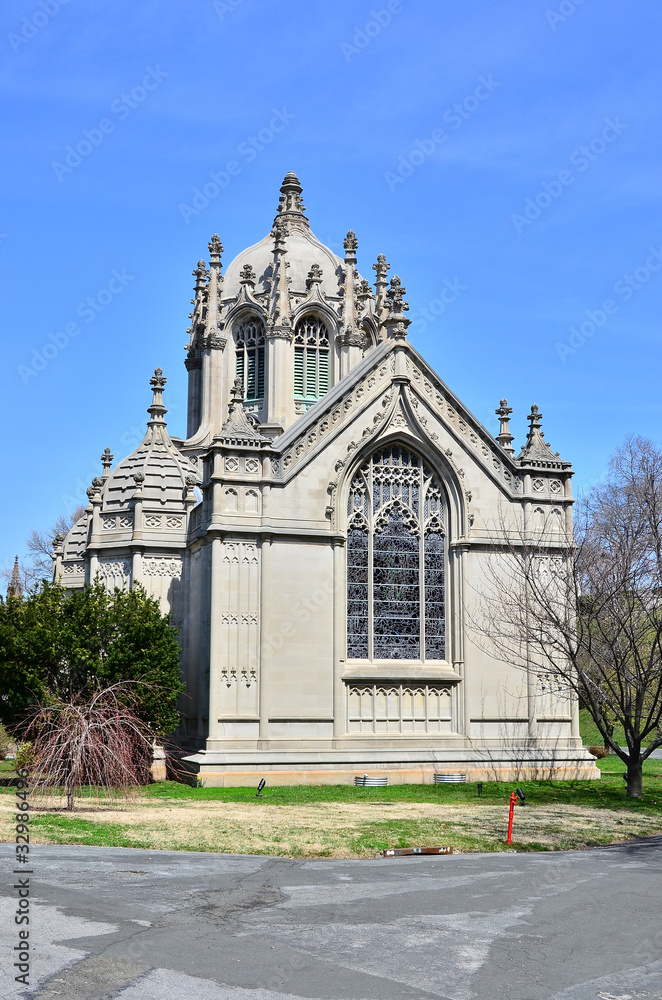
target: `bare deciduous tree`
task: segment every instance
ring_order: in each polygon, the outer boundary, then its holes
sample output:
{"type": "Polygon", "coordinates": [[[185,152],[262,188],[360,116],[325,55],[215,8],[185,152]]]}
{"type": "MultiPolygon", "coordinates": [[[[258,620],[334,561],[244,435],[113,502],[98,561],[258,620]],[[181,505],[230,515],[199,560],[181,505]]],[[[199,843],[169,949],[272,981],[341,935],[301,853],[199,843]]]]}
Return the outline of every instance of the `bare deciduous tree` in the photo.
{"type": "Polygon", "coordinates": [[[61,787],[67,799],[67,810],[73,810],[75,793],[84,787],[125,791],[148,782],[153,750],[153,733],[126,704],[128,684],[119,683],[100,690],[91,696],[54,697],[36,708],[21,730],[23,738],[32,742],[33,754],[31,786],[35,788],[61,787]]]}
{"type": "Polygon", "coordinates": [[[662,452],[649,440],[630,436],[612,459],[606,481],[594,487],[580,504],[573,541],[570,537],[564,553],[550,547],[551,525],[514,533],[503,525],[501,553],[491,566],[473,623],[474,633],[492,643],[502,658],[530,672],[536,678],[573,692],[589,710],[605,742],[627,766],[627,796],[642,797],[642,762],[662,744],[662,452]],[[614,736],[615,726],[623,727],[626,747],[620,746],[614,736]]]}

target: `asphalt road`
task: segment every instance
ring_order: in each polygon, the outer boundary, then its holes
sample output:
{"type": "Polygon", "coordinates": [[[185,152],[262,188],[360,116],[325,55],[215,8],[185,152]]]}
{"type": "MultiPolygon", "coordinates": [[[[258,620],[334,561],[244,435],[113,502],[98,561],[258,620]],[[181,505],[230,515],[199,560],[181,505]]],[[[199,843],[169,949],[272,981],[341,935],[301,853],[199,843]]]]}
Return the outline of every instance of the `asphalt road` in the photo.
{"type": "Polygon", "coordinates": [[[367,861],[300,861],[254,857],[82,847],[35,847],[30,856],[32,900],[30,942],[33,955],[29,990],[13,981],[13,948],[17,943],[14,847],[0,844],[2,912],[2,998],[19,996],[66,1000],[290,1000],[297,998],[369,1000],[497,1000],[662,1000],[662,836],[633,845],[593,851],[550,854],[462,855],[367,861]]]}

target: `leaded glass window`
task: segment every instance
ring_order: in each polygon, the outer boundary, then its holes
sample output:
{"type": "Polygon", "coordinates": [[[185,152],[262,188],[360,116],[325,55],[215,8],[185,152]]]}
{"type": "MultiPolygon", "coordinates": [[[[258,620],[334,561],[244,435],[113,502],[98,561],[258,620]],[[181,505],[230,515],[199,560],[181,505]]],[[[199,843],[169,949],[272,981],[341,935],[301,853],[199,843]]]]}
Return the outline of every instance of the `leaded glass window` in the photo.
{"type": "Polygon", "coordinates": [[[354,475],[348,497],[347,574],[347,658],[372,659],[445,660],[445,546],[443,493],[440,484],[418,455],[400,446],[391,446],[372,455],[354,475]]]}
{"type": "Polygon", "coordinates": [[[305,409],[325,395],[329,388],[329,332],[324,322],[314,315],[308,315],[298,322],[295,329],[294,346],[294,399],[303,403],[305,409]]]}
{"type": "Polygon", "coordinates": [[[261,321],[253,316],[240,322],[235,330],[236,372],[235,377],[241,380],[244,390],[245,400],[248,402],[262,399],[264,395],[265,349],[264,327],[261,321]]]}

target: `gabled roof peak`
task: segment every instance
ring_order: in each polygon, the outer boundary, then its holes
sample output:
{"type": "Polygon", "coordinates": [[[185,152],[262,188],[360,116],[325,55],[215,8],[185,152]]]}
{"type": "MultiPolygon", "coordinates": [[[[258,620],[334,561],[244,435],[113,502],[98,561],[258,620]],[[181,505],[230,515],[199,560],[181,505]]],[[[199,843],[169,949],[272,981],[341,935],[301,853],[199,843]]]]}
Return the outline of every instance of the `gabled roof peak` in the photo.
{"type": "Polygon", "coordinates": [[[530,466],[538,468],[561,469],[568,468],[570,463],[563,461],[558,453],[554,452],[549,444],[544,439],[544,434],[541,428],[542,416],[537,405],[533,404],[531,408],[531,412],[527,419],[530,425],[527,440],[518,457],[518,461],[524,466],[530,466]]]}
{"type": "Polygon", "coordinates": [[[217,438],[228,444],[251,445],[259,445],[264,443],[265,439],[248,419],[243,404],[244,393],[241,379],[237,378],[233,384],[230,395],[229,414],[217,438]]]}

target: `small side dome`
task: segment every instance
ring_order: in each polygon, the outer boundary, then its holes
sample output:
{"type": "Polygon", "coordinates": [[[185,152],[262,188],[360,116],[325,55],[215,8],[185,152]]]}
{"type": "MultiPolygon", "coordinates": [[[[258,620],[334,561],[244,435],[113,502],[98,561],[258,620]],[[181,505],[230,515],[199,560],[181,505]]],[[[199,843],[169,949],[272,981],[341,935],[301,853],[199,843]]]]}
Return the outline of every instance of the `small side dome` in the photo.
{"type": "Polygon", "coordinates": [[[112,512],[128,508],[136,492],[140,489],[144,510],[185,511],[185,498],[199,478],[199,474],[191,459],[184,457],[169,437],[164,416],[167,412],[162,401],[162,391],[167,380],[158,367],[150,381],[153,393],[152,405],[147,409],[150,415],[145,436],[140,445],[112,471],[105,481],[102,496],[102,512],[112,512]]]}

